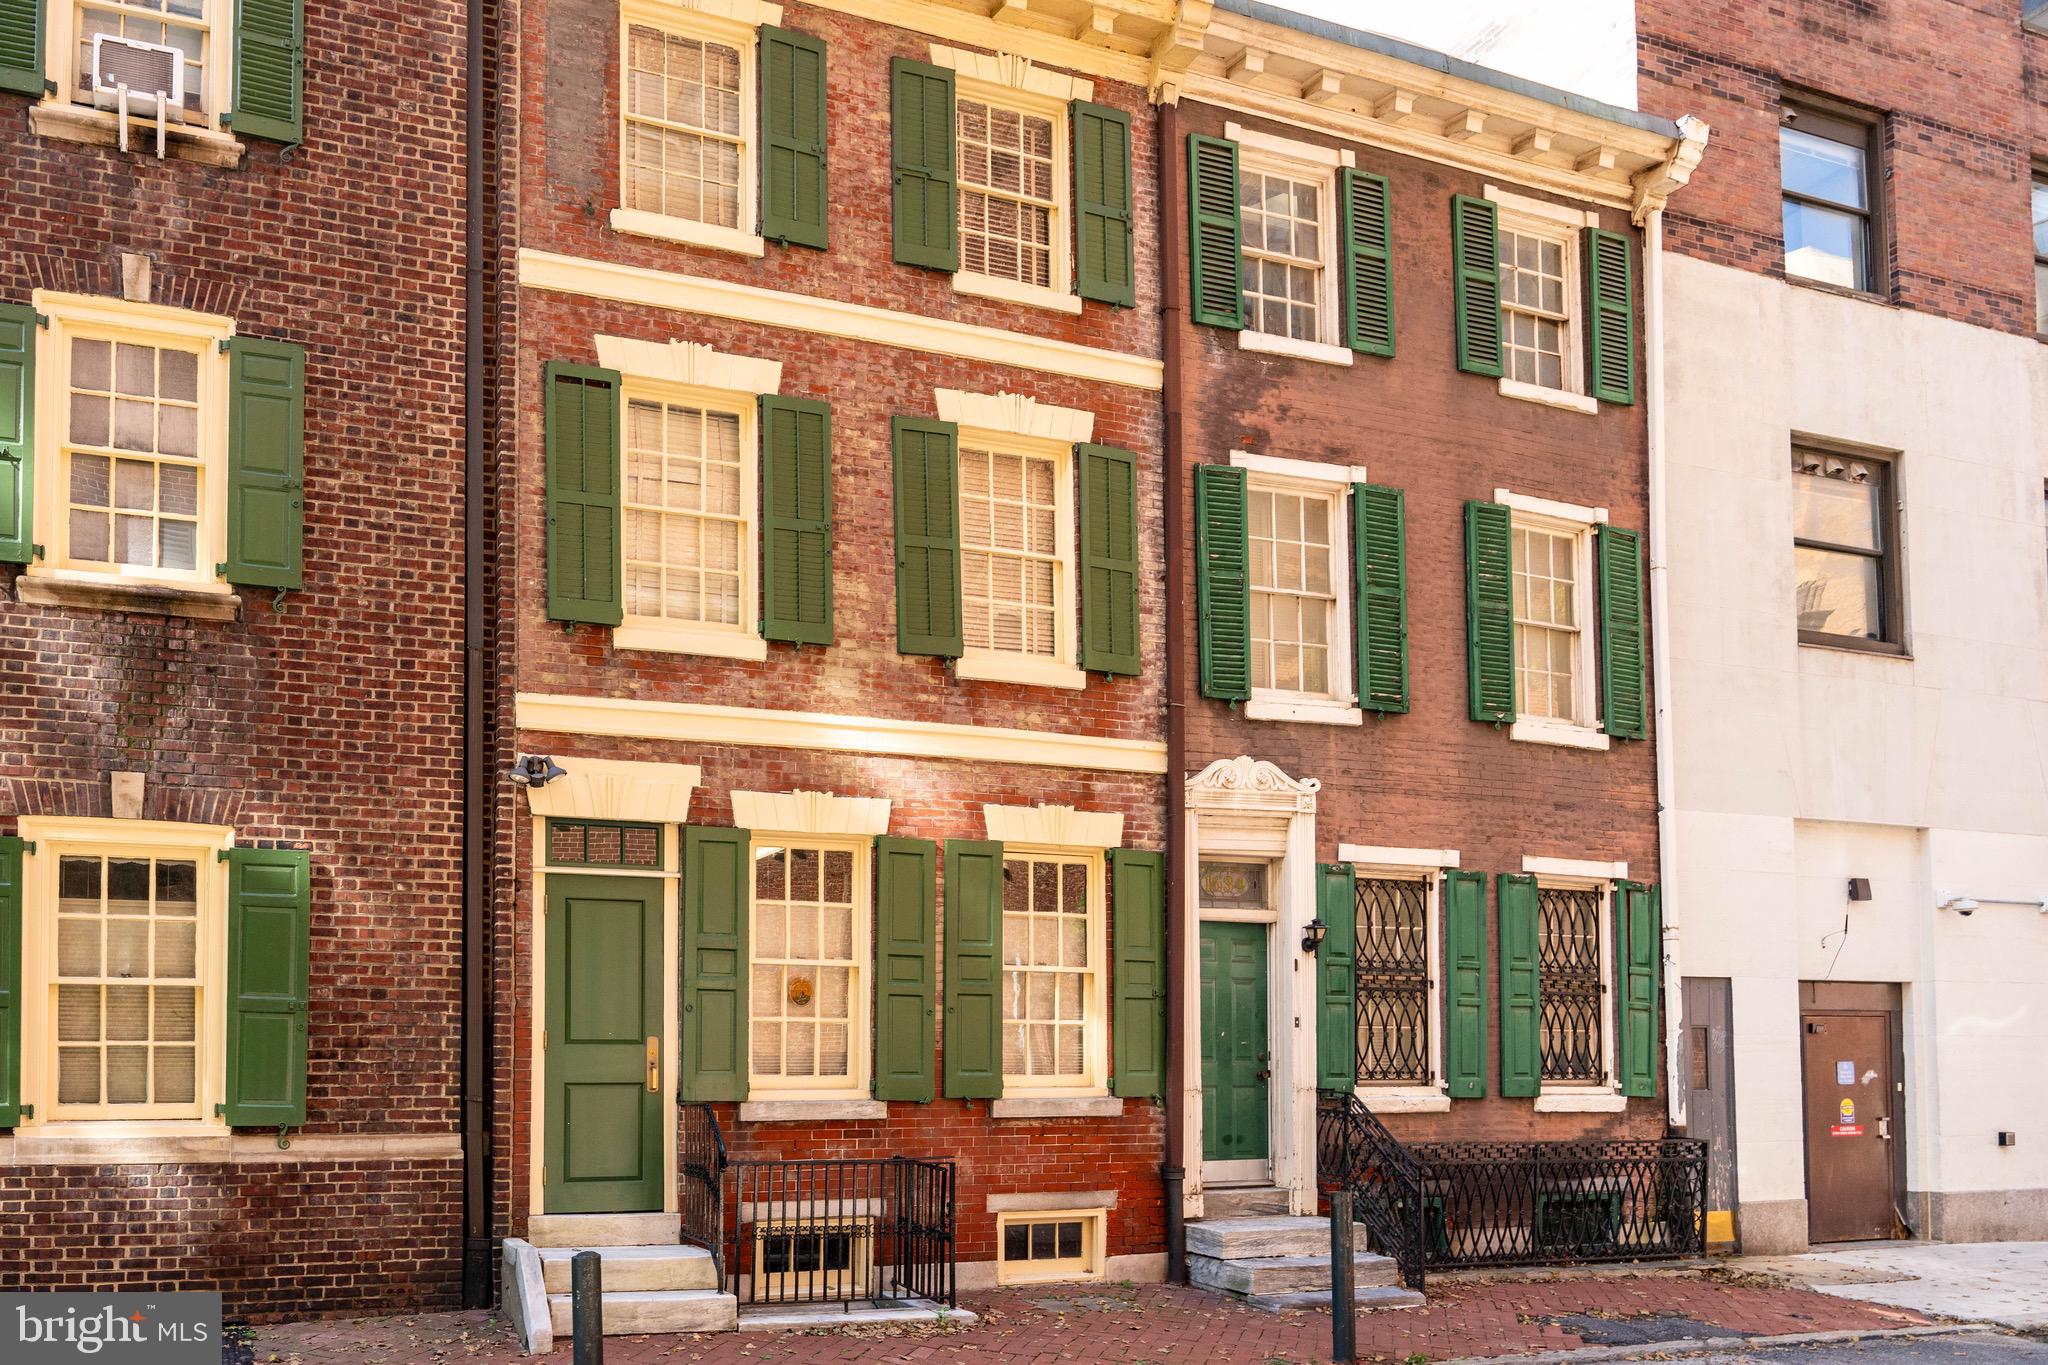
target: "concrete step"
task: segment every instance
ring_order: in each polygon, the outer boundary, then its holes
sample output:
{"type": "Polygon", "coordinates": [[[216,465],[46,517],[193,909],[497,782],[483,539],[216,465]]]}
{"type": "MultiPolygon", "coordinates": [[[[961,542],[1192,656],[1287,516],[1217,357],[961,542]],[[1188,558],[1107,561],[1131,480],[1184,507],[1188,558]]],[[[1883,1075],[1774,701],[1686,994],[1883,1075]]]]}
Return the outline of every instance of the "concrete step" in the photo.
{"type": "MultiPolygon", "coordinates": [[[[1300,1291],[1321,1291],[1327,1296],[1332,1279],[1331,1262],[1327,1253],[1313,1256],[1258,1257],[1230,1260],[1192,1254],[1187,1258],[1190,1283],[1239,1295],[1272,1294],[1300,1291]]],[[[1387,1257],[1361,1252],[1354,1256],[1354,1282],[1357,1287],[1380,1287],[1398,1284],[1398,1267],[1387,1257]]]]}
{"type": "MultiPolygon", "coordinates": [[[[714,1332],[738,1330],[737,1300],[733,1295],[712,1290],[607,1292],[602,1295],[603,1328],[606,1336],[670,1333],[714,1332]]],[[[567,1293],[550,1294],[548,1300],[553,1335],[557,1341],[567,1341],[573,1333],[571,1296],[567,1293]]]]}
{"type": "Polygon", "coordinates": [[[1227,1187],[1206,1189],[1203,1194],[1205,1217],[1211,1219],[1250,1216],[1286,1215],[1290,1201],[1286,1190],[1269,1187],[1227,1187]]]}
{"type": "Polygon", "coordinates": [[[1255,1258],[1328,1255],[1330,1232],[1327,1217],[1254,1216],[1203,1220],[1188,1224],[1185,1229],[1187,1253],[1223,1260],[1241,1260],[1255,1258]]]}
{"type": "MultiPolygon", "coordinates": [[[[1353,1295],[1357,1311],[1415,1308],[1426,1306],[1423,1294],[1397,1286],[1358,1287],[1353,1295]]],[[[1331,1295],[1326,1288],[1323,1292],[1299,1292],[1251,1295],[1244,1300],[1248,1306],[1263,1311],[1276,1313],[1291,1310],[1325,1308],[1329,1306],[1331,1295]]]]}
{"type": "Polygon", "coordinates": [[[538,1248],[595,1248],[654,1245],[673,1247],[678,1244],[680,1235],[680,1213],[604,1213],[583,1214],[532,1215],[528,1221],[527,1240],[538,1248]]]}
{"type": "Polygon", "coordinates": [[[580,1249],[595,1250],[601,1257],[603,1291],[703,1290],[720,1288],[714,1263],[708,1251],[694,1246],[625,1246],[580,1248],[552,1247],[539,1250],[546,1290],[550,1295],[571,1291],[571,1261],[580,1249]]]}

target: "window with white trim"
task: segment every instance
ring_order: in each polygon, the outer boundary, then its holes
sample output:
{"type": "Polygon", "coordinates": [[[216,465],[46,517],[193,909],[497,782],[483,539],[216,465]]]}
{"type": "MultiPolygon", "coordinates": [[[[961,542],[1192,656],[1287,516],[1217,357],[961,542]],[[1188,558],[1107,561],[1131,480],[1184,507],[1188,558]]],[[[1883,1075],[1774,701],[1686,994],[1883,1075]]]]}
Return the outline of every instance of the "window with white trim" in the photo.
{"type": "Polygon", "coordinates": [[[53,29],[52,40],[60,54],[57,69],[66,73],[71,101],[90,106],[95,102],[92,86],[95,36],[105,34],[178,50],[183,63],[183,104],[169,108],[169,118],[186,124],[213,127],[225,102],[229,64],[222,29],[232,18],[232,0],[77,0],[72,4],[56,3],[49,7],[53,29]]]}
{"type": "Polygon", "coordinates": [[[1342,533],[1343,493],[1341,486],[1318,487],[1262,478],[1255,474],[1248,481],[1252,687],[1255,694],[1349,701],[1349,671],[1339,644],[1346,631],[1337,585],[1345,579],[1345,538],[1342,533]]]}
{"type": "Polygon", "coordinates": [[[626,38],[622,202],[629,209],[738,229],[741,215],[741,163],[747,148],[742,129],[742,51],[739,45],[635,22],[628,25],[626,38]]]}
{"type": "Polygon", "coordinates": [[[1517,726],[1595,732],[1603,725],[1597,703],[1597,621],[1592,587],[1594,525],[1515,509],[1511,511],[1517,726]]]}
{"type": "Polygon", "coordinates": [[[1082,1210],[1003,1213],[998,1215],[998,1241],[997,1284],[1008,1285],[1101,1279],[1104,1273],[1104,1250],[1107,1210],[1082,1210]]]}
{"type": "Polygon", "coordinates": [[[872,989],[865,966],[870,960],[868,840],[756,834],[753,840],[754,878],[749,946],[751,993],[749,1029],[750,1087],[757,1096],[824,1098],[867,1096],[868,998],[872,989]]]}
{"type": "Polygon", "coordinates": [[[1100,852],[1066,853],[1006,848],[1003,894],[1003,1064],[1005,1095],[1102,1087],[1104,1082],[1103,985],[1104,924],[1102,914],[1103,860],[1100,852]]]}
{"type": "Polygon", "coordinates": [[[959,451],[964,644],[969,648],[1053,658],[1060,654],[1060,585],[1065,570],[1059,533],[1062,485],[1060,462],[1048,454],[962,447],[959,451]]]}
{"type": "Polygon", "coordinates": [[[1439,1075],[1440,1030],[1431,1026],[1437,1017],[1437,977],[1440,874],[1422,871],[1384,871],[1360,868],[1354,880],[1354,947],[1357,1085],[1361,1090],[1384,1088],[1416,1089],[1433,1084],[1439,1075]]]}
{"type": "Polygon", "coordinates": [[[1505,377],[1515,382],[1572,393],[1584,392],[1575,341],[1578,288],[1576,233],[1564,225],[1502,209],[1497,242],[1500,275],[1505,377]]]}
{"type": "Polygon", "coordinates": [[[1240,217],[1242,237],[1244,314],[1247,329],[1267,335],[1329,344],[1336,340],[1334,301],[1328,286],[1334,244],[1332,174],[1246,156],[1240,175],[1240,217]]]}
{"type": "Polygon", "coordinates": [[[624,519],[625,624],[677,628],[701,635],[757,636],[754,575],[757,485],[754,408],[743,399],[665,392],[628,381],[626,389],[624,519]]]}
{"type": "Polygon", "coordinates": [[[1539,883],[1537,891],[1537,950],[1541,1084],[1545,1090],[1609,1086],[1612,1073],[1612,1036],[1607,985],[1613,968],[1609,928],[1610,889],[1602,885],[1539,883]]]}
{"type": "Polygon", "coordinates": [[[961,271],[1046,289],[1056,288],[1058,246],[1065,229],[1060,220],[1058,148],[1066,133],[1060,122],[1048,113],[1010,105],[995,98],[961,92],[955,104],[961,271]]]}

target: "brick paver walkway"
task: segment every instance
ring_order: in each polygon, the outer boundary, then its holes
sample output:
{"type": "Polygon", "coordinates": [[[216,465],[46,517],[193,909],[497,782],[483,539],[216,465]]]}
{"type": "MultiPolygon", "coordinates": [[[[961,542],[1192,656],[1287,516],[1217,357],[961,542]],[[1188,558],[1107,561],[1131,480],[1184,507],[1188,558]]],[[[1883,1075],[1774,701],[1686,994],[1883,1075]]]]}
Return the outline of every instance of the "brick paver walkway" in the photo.
{"type": "MultiPolygon", "coordinates": [[[[828,1333],[621,1337],[607,1339],[606,1365],[738,1365],[878,1363],[1063,1365],[1067,1362],[1122,1362],[1126,1365],[1304,1365],[1329,1359],[1330,1323],[1326,1312],[1260,1313],[1198,1290],[1152,1286],[1056,1286],[979,1294],[964,1302],[983,1317],[972,1329],[861,1327],[828,1333]]],[[[1911,1325],[1924,1320],[1909,1312],[1829,1298],[1809,1291],[1739,1284],[1697,1274],[1433,1284],[1425,1309],[1362,1314],[1358,1323],[1360,1357],[1403,1365],[1475,1355],[1511,1355],[1587,1344],[1545,1318],[1587,1313],[1612,1318],[1670,1314],[1728,1333],[1774,1334],[1911,1325]]],[[[255,1361],[294,1365],[450,1365],[521,1360],[503,1323],[481,1312],[265,1326],[256,1329],[255,1361]]],[[[568,1342],[561,1340],[551,1362],[568,1361],[568,1342]]]]}

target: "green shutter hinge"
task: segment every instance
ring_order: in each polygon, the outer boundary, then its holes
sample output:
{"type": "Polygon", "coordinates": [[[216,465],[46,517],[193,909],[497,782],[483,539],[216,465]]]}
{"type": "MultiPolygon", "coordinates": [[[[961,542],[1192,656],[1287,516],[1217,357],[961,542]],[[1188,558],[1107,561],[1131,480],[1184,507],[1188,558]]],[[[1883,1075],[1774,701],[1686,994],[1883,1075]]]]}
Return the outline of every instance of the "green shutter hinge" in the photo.
{"type": "Polygon", "coordinates": [[[272,610],[274,614],[282,615],[284,611],[283,602],[291,589],[280,587],[275,589],[271,603],[272,610]]]}
{"type": "Polygon", "coordinates": [[[43,558],[46,552],[44,546],[39,543],[34,543],[30,546],[32,558],[39,559],[43,558]]]}
{"type": "Polygon", "coordinates": [[[230,860],[231,850],[225,849],[221,849],[216,852],[217,862],[226,862],[230,860]]]}
{"type": "MultiPolygon", "coordinates": [[[[32,314],[35,324],[38,328],[47,330],[51,325],[51,317],[40,312],[35,312],[32,314]]],[[[56,93],[53,88],[52,93],[56,93]]]]}
{"type": "Polygon", "coordinates": [[[35,1116],[35,1106],[31,1104],[24,1104],[19,1107],[20,1116],[24,1119],[33,1119],[35,1116]]]}
{"type": "Polygon", "coordinates": [[[26,855],[32,855],[36,853],[37,847],[36,843],[32,841],[23,841],[21,846],[23,851],[26,855]]]}
{"type": "Polygon", "coordinates": [[[281,1150],[289,1150],[291,1143],[288,1135],[289,1125],[280,1123],[277,1128],[276,1145],[281,1150]]]}
{"type": "Polygon", "coordinates": [[[218,1117],[225,1117],[227,1110],[225,1103],[217,1103],[214,1107],[214,1114],[218,1117]]]}
{"type": "Polygon", "coordinates": [[[223,577],[228,573],[229,565],[225,562],[218,562],[214,567],[214,573],[216,577],[223,577]]]}
{"type": "MultiPolygon", "coordinates": [[[[231,338],[220,338],[216,343],[218,353],[228,353],[231,348],[231,338]]],[[[222,118],[223,125],[226,121],[225,117],[222,118]]]]}

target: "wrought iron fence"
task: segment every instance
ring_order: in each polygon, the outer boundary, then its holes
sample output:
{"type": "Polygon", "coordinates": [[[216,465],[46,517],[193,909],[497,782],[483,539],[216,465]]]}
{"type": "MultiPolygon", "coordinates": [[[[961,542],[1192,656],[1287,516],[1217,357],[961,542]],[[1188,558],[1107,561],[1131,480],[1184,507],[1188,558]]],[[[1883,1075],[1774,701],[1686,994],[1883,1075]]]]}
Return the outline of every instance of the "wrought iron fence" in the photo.
{"type": "Polygon", "coordinates": [[[682,1177],[680,1239],[702,1247],[710,1253],[722,1283],[724,1276],[724,1179],[728,1160],[722,1133],[714,1112],[708,1104],[685,1101],[679,1108],[678,1161],[682,1177]]]}
{"type": "Polygon", "coordinates": [[[1318,1172],[1323,1188],[1348,1188],[1353,1194],[1353,1219],[1365,1226],[1373,1249],[1394,1259],[1405,1284],[1419,1292],[1423,1289],[1426,1260],[1423,1213],[1422,1171],[1410,1154],[1355,1095],[1339,1092],[1323,1092],[1318,1110],[1318,1172]]]}
{"type": "Polygon", "coordinates": [[[740,1160],[730,1164],[734,1210],[723,1271],[743,1304],[881,1304],[911,1298],[955,1303],[955,1172],[952,1162],[895,1157],[870,1159],[740,1160]]]}

